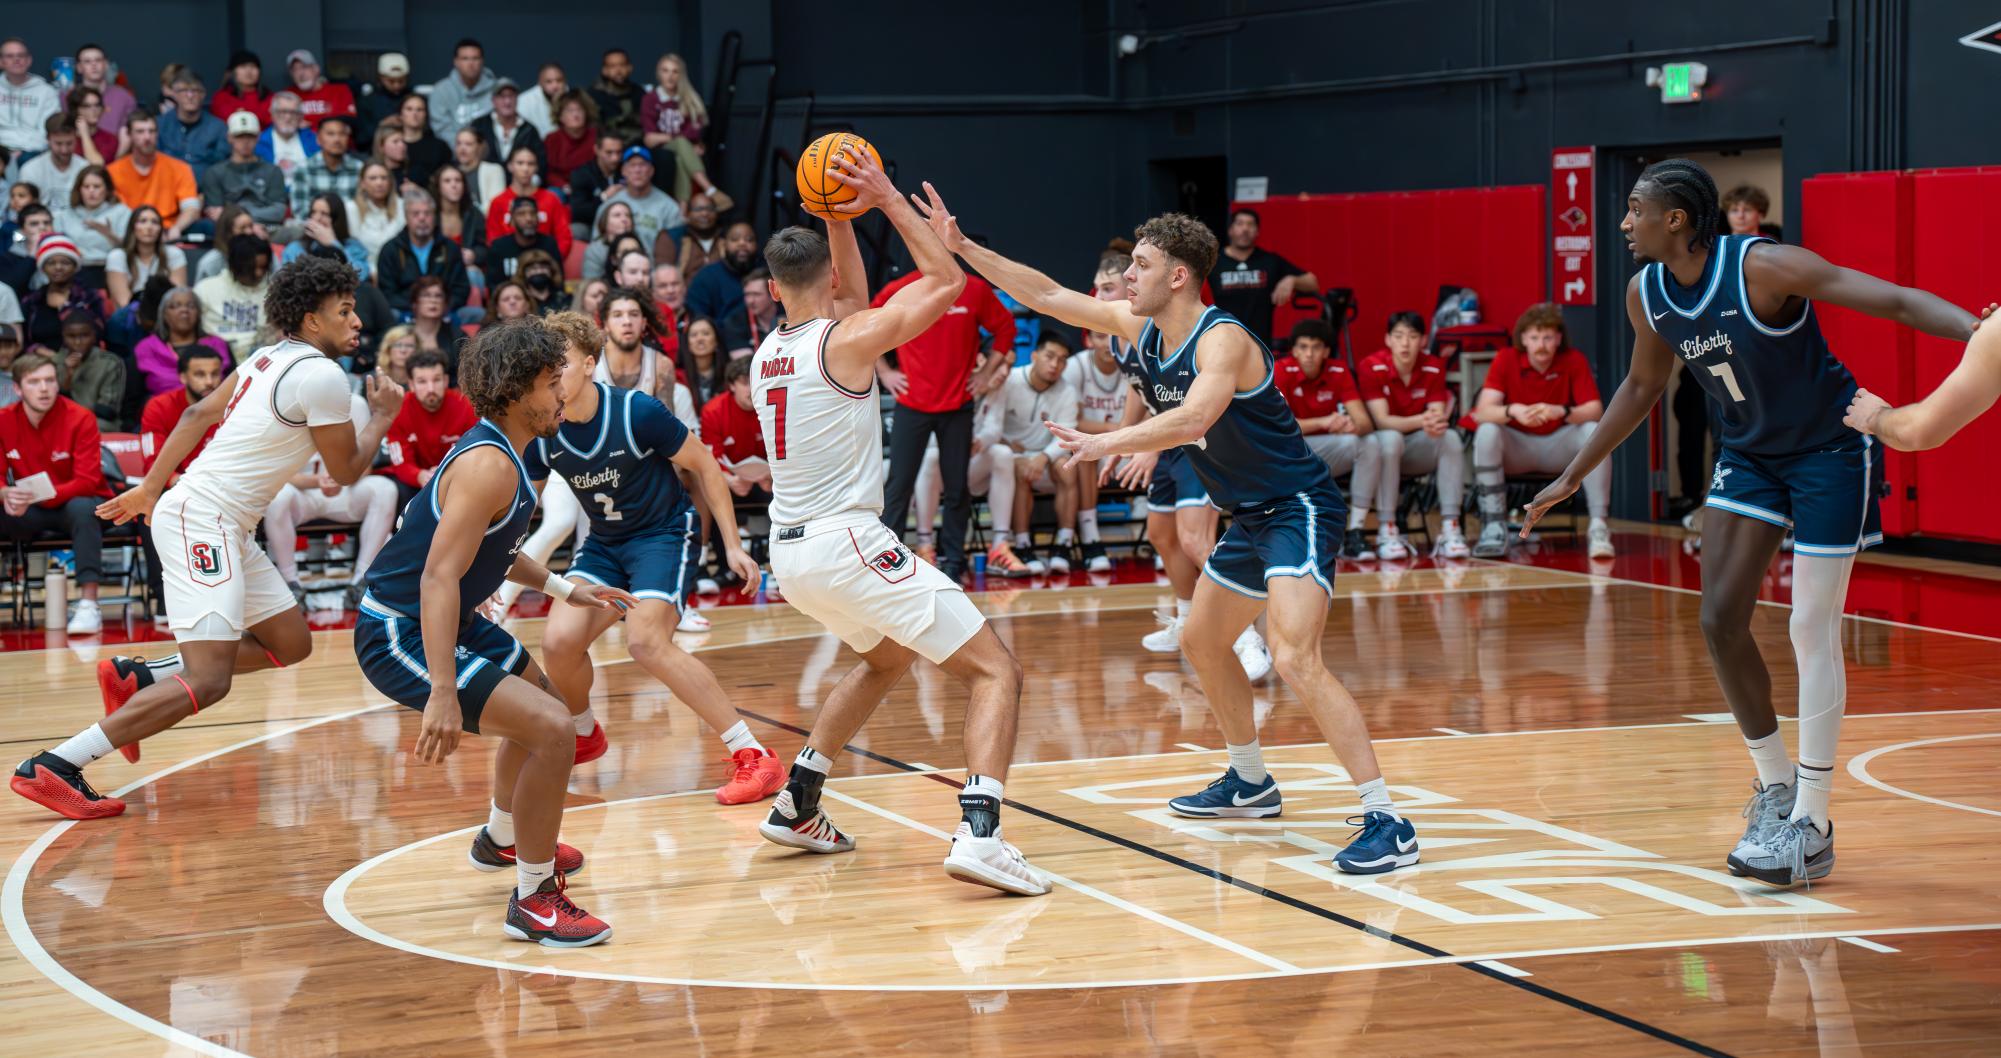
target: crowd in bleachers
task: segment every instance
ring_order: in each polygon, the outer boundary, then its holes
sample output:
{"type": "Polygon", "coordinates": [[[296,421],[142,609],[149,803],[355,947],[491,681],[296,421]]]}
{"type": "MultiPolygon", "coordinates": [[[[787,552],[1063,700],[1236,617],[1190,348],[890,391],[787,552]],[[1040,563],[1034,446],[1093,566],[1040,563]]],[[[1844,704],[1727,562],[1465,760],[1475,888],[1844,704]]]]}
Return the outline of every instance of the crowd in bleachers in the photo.
{"type": "MultiPolygon", "coordinates": [[[[717,454],[740,505],[759,508],[770,480],[743,359],[784,319],[759,265],[760,235],[704,168],[706,110],[677,55],[659,58],[651,86],[636,85],[627,52],[608,50],[590,87],[573,88],[563,67],[546,63],[526,87],[488,68],[479,42],[460,40],[437,82],[417,85],[405,55],[382,54],[368,84],[329,81],[314,54],[297,49],[270,78],[257,54],[237,52],[213,84],[190,66],[167,66],[153,89],[94,44],[79,46],[56,84],[37,75],[25,42],[0,41],[0,145],[8,193],[0,224],[0,436],[9,470],[0,529],[8,539],[66,538],[81,596],[71,630],[95,631],[100,527],[87,511],[121,482],[103,439],[134,435],[147,465],[181,410],[213,389],[240,357],[273,340],[262,302],[273,269],[310,254],[347,261],[360,276],[361,343],[347,360],[359,402],[364,375],[378,368],[409,390],[376,476],[344,488],[309,465],[266,512],[273,557],[303,599],[290,543],[298,526],[328,520],[355,527],[348,603],[398,511],[472,419],[455,389],[459,342],[487,321],[577,307],[605,327],[604,381],[652,390],[717,454]]],[[[1098,525],[1099,480],[1067,468],[1043,421],[1113,429],[1126,399],[1108,340],[1016,318],[992,288],[974,277],[946,318],[878,366],[884,399],[894,399],[885,518],[951,575],[966,575],[975,497],[986,497],[984,567],[1003,577],[1110,567],[1098,525]],[[1036,544],[1036,496],[1051,495],[1055,521],[1036,544]]],[[[1381,350],[1350,364],[1328,322],[1308,319],[1285,336],[1274,375],[1314,449],[1346,485],[1353,505],[1344,550],[1358,560],[1407,558],[1400,527],[1406,480],[1429,477],[1441,521],[1434,547],[1444,557],[1505,552],[1504,475],[1555,471],[1588,435],[1601,407],[1582,356],[1565,343],[1561,314],[1541,306],[1524,315],[1473,407],[1460,408],[1417,312],[1393,315],[1381,350]],[[1458,522],[1470,478],[1484,529],[1470,550],[1458,522]]],[[[1258,246],[1258,214],[1237,211],[1210,286],[1216,302],[1270,340],[1275,307],[1320,292],[1319,277],[1258,246]]],[[[528,552],[544,559],[579,527],[577,502],[555,482],[528,552]]],[[[1609,553],[1604,481],[1588,481],[1592,554],[1609,553]]],[[[722,566],[703,589],[729,586],[722,566]]]]}

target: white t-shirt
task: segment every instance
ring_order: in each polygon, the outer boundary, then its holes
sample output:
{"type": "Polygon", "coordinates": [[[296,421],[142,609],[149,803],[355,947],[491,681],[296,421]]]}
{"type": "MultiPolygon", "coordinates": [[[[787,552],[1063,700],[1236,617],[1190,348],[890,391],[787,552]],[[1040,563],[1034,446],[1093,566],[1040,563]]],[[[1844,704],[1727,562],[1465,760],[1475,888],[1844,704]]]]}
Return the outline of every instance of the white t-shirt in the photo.
{"type": "Polygon", "coordinates": [[[251,531],[279,490],[317,451],[310,428],[350,422],[353,405],[347,378],[337,362],[310,345],[290,339],[253,351],[237,368],[237,386],[229,409],[213,437],[173,488],[186,490],[247,531],[251,531]]]}
{"type": "MultiPolygon", "coordinates": [[[[128,275],[135,298],[154,274],[161,274],[161,257],[157,255],[151,263],[141,263],[135,273],[125,251],[121,248],[111,250],[107,253],[105,264],[106,272],[128,275]]],[[[164,248],[165,274],[171,275],[172,270],[187,268],[186,254],[177,246],[170,245],[164,248]]]]}
{"type": "Polygon", "coordinates": [[[305,165],[308,159],[304,146],[304,136],[297,135],[287,138],[279,135],[274,131],[271,138],[273,162],[289,179],[292,173],[305,165]]]}
{"type": "Polygon", "coordinates": [[[42,153],[20,167],[19,180],[35,185],[40,191],[40,200],[57,217],[68,210],[74,183],[89,164],[80,153],[73,155],[67,169],[56,169],[51,153],[42,153]]]}
{"type": "Polygon", "coordinates": [[[1052,432],[1044,425],[1045,420],[1072,427],[1077,424],[1079,413],[1079,394],[1067,373],[1046,389],[1037,391],[1028,379],[1034,367],[1032,363],[1011,369],[1003,384],[982,406],[975,436],[988,444],[1004,442],[1021,455],[1047,454],[1053,459],[1064,455],[1052,432]]]}

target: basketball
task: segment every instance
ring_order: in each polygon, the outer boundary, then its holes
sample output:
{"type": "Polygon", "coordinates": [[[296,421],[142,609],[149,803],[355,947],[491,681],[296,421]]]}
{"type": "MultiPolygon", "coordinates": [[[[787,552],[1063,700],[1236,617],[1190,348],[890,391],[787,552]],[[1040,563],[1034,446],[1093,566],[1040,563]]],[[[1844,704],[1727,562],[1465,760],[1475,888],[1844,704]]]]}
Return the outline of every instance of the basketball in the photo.
{"type": "Polygon", "coordinates": [[[813,141],[802,154],[796,169],[796,184],[802,204],[807,211],[825,219],[850,219],[848,215],[835,212],[833,208],[854,201],[856,192],[847,186],[834,166],[849,146],[865,154],[879,166],[881,162],[880,155],[870,143],[858,135],[850,132],[837,132],[824,135],[813,141]]]}

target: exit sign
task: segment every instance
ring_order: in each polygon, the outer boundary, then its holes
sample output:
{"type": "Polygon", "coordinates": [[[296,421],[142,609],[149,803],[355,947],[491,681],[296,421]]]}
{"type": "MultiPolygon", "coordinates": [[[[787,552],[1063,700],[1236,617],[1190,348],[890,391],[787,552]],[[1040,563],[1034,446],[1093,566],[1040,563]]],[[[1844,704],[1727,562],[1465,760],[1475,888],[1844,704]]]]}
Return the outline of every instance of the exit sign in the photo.
{"type": "Polygon", "coordinates": [[[1706,65],[1695,62],[1665,64],[1661,67],[1659,84],[1662,102],[1668,104],[1698,102],[1702,97],[1702,88],[1706,81],[1706,65]]]}

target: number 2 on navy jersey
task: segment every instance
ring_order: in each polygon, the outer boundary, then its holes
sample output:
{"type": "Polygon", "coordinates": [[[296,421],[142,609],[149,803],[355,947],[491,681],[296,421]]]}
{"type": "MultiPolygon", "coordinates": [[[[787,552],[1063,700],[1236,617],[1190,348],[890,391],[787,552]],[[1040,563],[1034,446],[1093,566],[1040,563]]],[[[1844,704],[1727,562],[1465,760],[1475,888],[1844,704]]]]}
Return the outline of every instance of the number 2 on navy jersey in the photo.
{"type": "Polygon", "coordinates": [[[766,392],[766,403],[774,409],[774,432],[772,454],[774,459],[782,460],[786,458],[786,410],[787,392],[786,387],[775,387],[766,392]]]}
{"type": "Polygon", "coordinates": [[[604,516],[607,521],[623,521],[623,512],[615,511],[615,497],[605,493],[593,493],[592,499],[602,505],[604,509],[604,516]]]}

